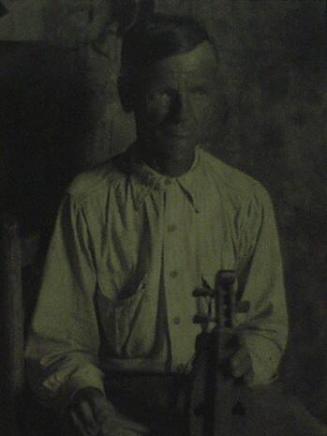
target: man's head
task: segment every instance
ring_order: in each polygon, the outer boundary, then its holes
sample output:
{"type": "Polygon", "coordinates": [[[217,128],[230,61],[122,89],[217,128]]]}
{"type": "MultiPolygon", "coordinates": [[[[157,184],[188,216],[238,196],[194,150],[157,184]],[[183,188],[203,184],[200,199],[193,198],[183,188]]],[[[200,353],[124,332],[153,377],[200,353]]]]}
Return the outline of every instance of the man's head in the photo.
{"type": "Polygon", "coordinates": [[[155,15],[152,20],[134,28],[125,36],[122,52],[122,66],[120,82],[120,88],[123,104],[126,110],[134,111],[135,115],[139,140],[148,150],[158,154],[182,158],[186,154],[193,153],[195,145],[201,141],[202,133],[207,127],[207,122],[212,113],[216,82],[217,56],[206,32],[191,18],[155,15]]]}

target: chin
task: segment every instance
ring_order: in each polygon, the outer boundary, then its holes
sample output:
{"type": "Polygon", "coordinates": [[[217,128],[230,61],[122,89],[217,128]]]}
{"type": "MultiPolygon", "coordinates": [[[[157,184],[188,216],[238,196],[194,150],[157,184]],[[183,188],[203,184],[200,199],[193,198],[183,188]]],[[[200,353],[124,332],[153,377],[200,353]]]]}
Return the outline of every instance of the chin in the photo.
{"type": "Polygon", "coordinates": [[[194,139],[189,136],[185,137],[174,137],[173,136],[163,139],[161,138],[157,140],[158,148],[160,151],[175,155],[178,154],[188,154],[194,151],[195,145],[194,139]]]}

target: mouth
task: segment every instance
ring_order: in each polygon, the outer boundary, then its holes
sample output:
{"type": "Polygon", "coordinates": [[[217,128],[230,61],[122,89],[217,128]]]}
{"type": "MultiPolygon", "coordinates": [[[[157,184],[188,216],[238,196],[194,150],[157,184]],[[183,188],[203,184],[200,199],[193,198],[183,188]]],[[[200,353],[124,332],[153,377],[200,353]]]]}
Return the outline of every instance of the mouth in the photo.
{"type": "Polygon", "coordinates": [[[170,129],[164,131],[164,134],[170,137],[178,138],[182,138],[181,139],[189,137],[190,135],[189,131],[185,130],[177,129],[170,129]]]}

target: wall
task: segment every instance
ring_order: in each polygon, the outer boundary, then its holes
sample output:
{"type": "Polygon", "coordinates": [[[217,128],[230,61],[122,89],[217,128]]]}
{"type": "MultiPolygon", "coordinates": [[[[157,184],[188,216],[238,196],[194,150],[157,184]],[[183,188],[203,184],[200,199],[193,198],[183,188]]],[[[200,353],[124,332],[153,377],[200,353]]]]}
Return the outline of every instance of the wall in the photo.
{"type": "MultiPolygon", "coordinates": [[[[266,0],[261,1],[235,0],[156,0],[155,5],[157,11],[177,13],[192,13],[206,25],[220,53],[221,65],[227,77],[228,115],[223,125],[217,121],[213,127],[211,151],[226,161],[246,171],[261,180],[272,194],[279,224],[285,265],[291,321],[291,334],[282,374],[289,388],[301,397],[316,415],[326,418],[327,360],[326,344],[327,340],[326,253],[326,103],[326,1],[266,0]]],[[[15,45],[2,44],[0,73],[13,86],[11,71],[15,71],[18,85],[14,87],[18,100],[5,117],[7,125],[17,116],[15,108],[20,107],[20,132],[13,133],[9,126],[5,142],[12,145],[6,155],[16,173],[5,164],[10,187],[21,194],[15,198],[25,199],[25,219],[35,222],[30,199],[37,203],[48,196],[48,186],[52,184],[55,193],[59,181],[63,186],[79,170],[102,161],[125,147],[135,137],[133,120],[122,112],[116,89],[116,80],[119,67],[120,31],[132,19],[135,6],[133,1],[60,0],[56,2],[19,0],[14,3],[7,1],[9,14],[0,19],[0,38],[15,40],[43,40],[55,46],[50,51],[39,44],[15,45]],[[17,181],[16,172],[26,175],[17,181]]]]}

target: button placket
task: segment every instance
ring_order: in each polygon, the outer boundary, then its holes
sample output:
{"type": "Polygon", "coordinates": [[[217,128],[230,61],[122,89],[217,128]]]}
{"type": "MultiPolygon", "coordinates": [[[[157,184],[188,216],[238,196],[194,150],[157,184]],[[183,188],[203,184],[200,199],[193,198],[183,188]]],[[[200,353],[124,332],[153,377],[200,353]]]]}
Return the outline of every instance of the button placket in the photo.
{"type": "MultiPolygon", "coordinates": [[[[171,347],[173,366],[184,361],[184,352],[179,348],[182,342],[183,330],[183,320],[181,316],[182,304],[181,293],[178,288],[181,286],[183,260],[181,256],[180,244],[182,243],[179,232],[176,231],[179,223],[182,219],[181,213],[183,212],[183,199],[179,198],[180,192],[178,186],[173,184],[165,191],[166,199],[164,234],[164,263],[166,296],[167,306],[167,316],[171,347]]],[[[171,184],[170,179],[167,185],[171,184]]]]}

